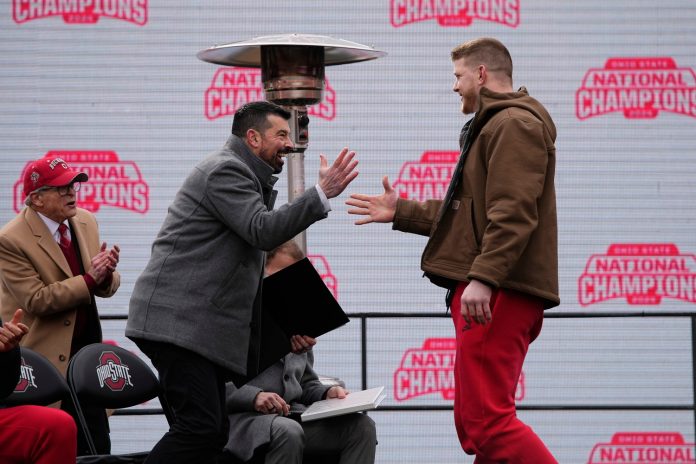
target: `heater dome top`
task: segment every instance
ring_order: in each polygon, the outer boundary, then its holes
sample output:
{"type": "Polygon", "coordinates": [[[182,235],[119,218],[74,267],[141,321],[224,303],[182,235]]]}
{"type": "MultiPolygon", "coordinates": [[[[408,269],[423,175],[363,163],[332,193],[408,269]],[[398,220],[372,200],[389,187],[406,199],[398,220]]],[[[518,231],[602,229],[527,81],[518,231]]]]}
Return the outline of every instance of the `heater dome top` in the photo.
{"type": "Polygon", "coordinates": [[[261,46],[281,46],[324,47],[324,65],[330,66],[370,60],[385,56],[386,52],[376,50],[372,47],[354,42],[322,35],[302,34],[281,34],[275,35],[261,36],[247,40],[214,46],[199,52],[196,57],[204,61],[222,65],[249,67],[261,67],[261,46]]]}

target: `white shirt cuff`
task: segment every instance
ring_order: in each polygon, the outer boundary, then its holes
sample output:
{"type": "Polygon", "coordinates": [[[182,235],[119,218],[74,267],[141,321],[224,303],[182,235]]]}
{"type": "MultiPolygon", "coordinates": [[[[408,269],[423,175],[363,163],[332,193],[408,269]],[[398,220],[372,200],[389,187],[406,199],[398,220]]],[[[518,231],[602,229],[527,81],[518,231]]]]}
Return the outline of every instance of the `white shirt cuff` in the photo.
{"type": "Polygon", "coordinates": [[[322,204],[324,208],[324,212],[327,213],[331,211],[331,207],[329,202],[328,199],[323,191],[317,183],[315,187],[317,191],[320,198],[322,204]]]}

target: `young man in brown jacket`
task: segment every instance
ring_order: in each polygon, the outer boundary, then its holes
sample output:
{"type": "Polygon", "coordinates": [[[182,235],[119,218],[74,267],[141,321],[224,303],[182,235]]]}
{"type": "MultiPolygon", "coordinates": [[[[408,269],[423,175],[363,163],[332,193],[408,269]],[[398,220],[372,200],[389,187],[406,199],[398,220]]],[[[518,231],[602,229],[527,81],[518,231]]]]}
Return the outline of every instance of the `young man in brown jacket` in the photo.
{"type": "Polygon", "coordinates": [[[383,178],[384,193],[379,196],[351,195],[348,213],[366,216],[355,223],[393,222],[393,229],[430,236],[422,257],[421,267],[433,283],[448,288],[448,301],[456,330],[457,350],[455,365],[455,422],[460,442],[466,453],[475,455],[477,464],[504,462],[544,464],[557,462],[538,436],[516,417],[514,393],[528,347],[541,331],[544,310],[558,305],[556,200],[554,184],[556,128],[546,109],[522,88],[515,93],[512,86],[512,60],[506,47],[494,38],[478,38],[460,45],[451,52],[455,78],[454,91],[460,95],[462,113],[475,115],[465,125],[460,136],[461,153],[450,184],[444,199],[421,202],[398,198],[387,178],[383,178]]]}

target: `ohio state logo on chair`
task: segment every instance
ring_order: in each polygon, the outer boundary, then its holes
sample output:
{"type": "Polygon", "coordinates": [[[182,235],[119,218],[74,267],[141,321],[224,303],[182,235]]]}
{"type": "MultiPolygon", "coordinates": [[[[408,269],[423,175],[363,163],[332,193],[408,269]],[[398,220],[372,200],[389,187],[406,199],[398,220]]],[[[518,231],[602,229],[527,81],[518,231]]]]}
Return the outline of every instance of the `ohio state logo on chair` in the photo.
{"type": "Polygon", "coordinates": [[[22,355],[21,362],[20,378],[13,392],[19,393],[23,393],[27,391],[30,387],[34,388],[38,388],[36,384],[33,368],[33,366],[27,363],[22,355]]]}
{"type": "Polygon", "coordinates": [[[129,367],[123,363],[118,355],[112,351],[103,351],[99,358],[100,363],[96,368],[100,388],[108,387],[111,391],[122,391],[127,386],[133,387],[129,367]]]}

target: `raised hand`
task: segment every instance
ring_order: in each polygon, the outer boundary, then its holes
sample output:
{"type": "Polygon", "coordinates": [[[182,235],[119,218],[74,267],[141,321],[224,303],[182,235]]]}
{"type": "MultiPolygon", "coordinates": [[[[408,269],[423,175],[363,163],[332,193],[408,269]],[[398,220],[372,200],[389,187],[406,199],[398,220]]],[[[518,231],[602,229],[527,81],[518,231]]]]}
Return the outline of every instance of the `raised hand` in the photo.
{"type": "Polygon", "coordinates": [[[362,194],[352,194],[346,204],[354,207],[348,209],[348,214],[363,215],[368,217],[360,219],[355,222],[356,225],[361,225],[373,222],[385,223],[393,221],[395,214],[397,199],[397,195],[389,182],[388,177],[384,176],[382,182],[384,190],[384,194],[377,196],[370,196],[362,194]]]}
{"type": "Polygon", "coordinates": [[[349,153],[348,148],[343,148],[334,162],[330,167],[324,154],[320,154],[319,186],[328,198],[334,198],[344,191],[347,186],[357,177],[359,171],[355,171],[358,161],[354,160],[355,152],[351,151],[349,153]]]}
{"type": "Polygon", "coordinates": [[[23,309],[17,309],[14,314],[12,320],[4,323],[0,330],[0,352],[6,352],[15,348],[19,343],[23,337],[29,330],[27,326],[22,322],[23,318],[23,309]]]}
{"type": "Polygon", "coordinates": [[[120,248],[117,246],[111,249],[107,249],[107,243],[103,242],[99,251],[91,260],[91,267],[88,272],[98,285],[103,283],[106,278],[116,269],[119,259],[120,248]]]}

